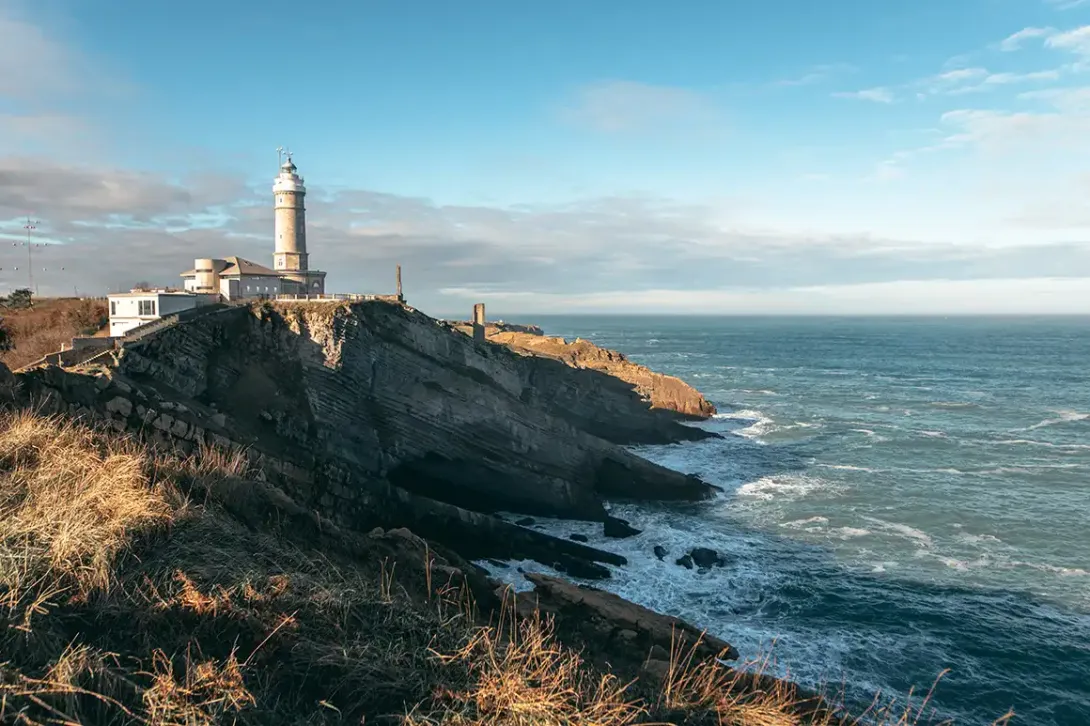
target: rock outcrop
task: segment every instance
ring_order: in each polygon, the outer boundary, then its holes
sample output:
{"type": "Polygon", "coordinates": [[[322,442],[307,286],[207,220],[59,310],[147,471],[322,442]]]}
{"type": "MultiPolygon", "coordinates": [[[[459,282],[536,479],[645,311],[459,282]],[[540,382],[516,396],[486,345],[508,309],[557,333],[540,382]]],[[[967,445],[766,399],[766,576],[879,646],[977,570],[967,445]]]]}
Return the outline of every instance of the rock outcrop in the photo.
{"type": "Polygon", "coordinates": [[[269,304],[225,309],[163,329],[128,344],[101,367],[79,371],[46,366],[0,375],[0,387],[43,402],[48,410],[87,415],[175,448],[192,449],[207,444],[242,447],[302,507],[323,512],[336,524],[353,529],[408,526],[472,559],[491,556],[532,559],[581,577],[608,576],[607,569],[590,563],[624,564],[624,558],[565,538],[557,538],[489,516],[498,510],[605,521],[603,498],[696,500],[710,495],[712,486],[648,462],[592,433],[615,425],[636,440],[652,437],[679,440],[691,429],[652,413],[632,390],[599,371],[577,370],[549,358],[518,355],[502,346],[479,343],[411,309],[384,301],[349,304],[269,304]]]}
{"type": "Polygon", "coordinates": [[[695,389],[680,379],[652,371],[646,367],[632,362],[624,354],[599,347],[590,341],[579,339],[570,342],[562,338],[507,331],[498,331],[488,337],[488,341],[502,344],[520,353],[558,360],[574,368],[600,371],[634,386],[636,391],[652,409],[675,413],[692,420],[705,420],[716,413],[716,408],[695,389]]]}
{"type": "Polygon", "coordinates": [[[525,576],[534,586],[534,591],[518,595],[518,609],[527,614],[537,611],[552,615],[570,631],[567,635],[595,644],[597,650],[607,652],[609,656],[638,663],[649,658],[667,661],[672,647],[677,652],[685,653],[694,648],[696,657],[718,657],[725,660],[737,659],[738,653],[731,645],[674,617],[659,614],[606,591],[576,585],[551,576],[531,573],[525,576]]]}

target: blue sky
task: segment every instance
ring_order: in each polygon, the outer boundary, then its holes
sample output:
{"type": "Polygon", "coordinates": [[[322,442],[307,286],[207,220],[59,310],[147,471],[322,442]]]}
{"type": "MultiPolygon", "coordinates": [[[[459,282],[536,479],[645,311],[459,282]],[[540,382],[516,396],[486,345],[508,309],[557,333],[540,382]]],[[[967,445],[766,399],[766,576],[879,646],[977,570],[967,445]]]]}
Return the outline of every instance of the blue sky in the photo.
{"type": "MultiPolygon", "coordinates": [[[[431,313],[459,312],[481,299],[494,311],[847,312],[1087,312],[1090,304],[1090,0],[828,0],[516,3],[487,0],[408,2],[138,2],[134,0],[0,0],[0,230],[19,233],[18,217],[31,213],[52,245],[38,277],[44,292],[124,286],[139,279],[172,284],[194,256],[239,254],[264,263],[271,254],[271,184],[278,145],[290,146],[307,181],[311,264],[328,270],[331,289],[363,292],[388,287],[393,263],[402,262],[412,301],[431,313]]],[[[23,280],[14,248],[0,259],[0,288],[23,280]]]]}

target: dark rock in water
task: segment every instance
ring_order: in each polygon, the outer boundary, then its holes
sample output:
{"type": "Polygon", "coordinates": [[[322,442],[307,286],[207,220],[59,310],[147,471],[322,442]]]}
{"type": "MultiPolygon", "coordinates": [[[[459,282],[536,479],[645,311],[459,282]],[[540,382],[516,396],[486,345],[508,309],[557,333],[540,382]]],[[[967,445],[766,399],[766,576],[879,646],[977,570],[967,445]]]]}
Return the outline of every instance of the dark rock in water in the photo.
{"type": "Polygon", "coordinates": [[[516,521],[515,524],[526,527],[536,524],[536,522],[533,518],[529,517],[525,517],[516,521]]]}
{"type": "Polygon", "coordinates": [[[606,515],[603,525],[603,532],[606,537],[615,538],[627,538],[641,533],[641,531],[629,525],[626,520],[606,515]]]}
{"type": "Polygon", "coordinates": [[[560,572],[563,572],[573,577],[584,579],[609,579],[611,576],[609,570],[604,566],[594,562],[573,558],[566,558],[564,561],[553,562],[553,568],[560,572]]]}
{"type": "Polygon", "coordinates": [[[725,559],[716,551],[710,548],[698,547],[690,551],[691,561],[700,568],[705,569],[717,566],[722,566],[726,563],[725,559]]]}
{"type": "Polygon", "coordinates": [[[676,564],[684,567],[688,569],[693,569],[694,565],[693,559],[690,554],[686,554],[676,560],[676,564]]]}
{"type": "Polygon", "coordinates": [[[497,567],[501,568],[506,566],[505,563],[495,559],[489,558],[485,561],[497,567]]]}
{"type": "Polygon", "coordinates": [[[568,538],[573,541],[584,543],[588,542],[588,537],[584,535],[576,533],[568,534],[568,538]]]}
{"type": "Polygon", "coordinates": [[[664,547],[660,545],[656,545],[653,550],[653,551],[658,560],[663,560],[667,553],[667,551],[664,547]]]}

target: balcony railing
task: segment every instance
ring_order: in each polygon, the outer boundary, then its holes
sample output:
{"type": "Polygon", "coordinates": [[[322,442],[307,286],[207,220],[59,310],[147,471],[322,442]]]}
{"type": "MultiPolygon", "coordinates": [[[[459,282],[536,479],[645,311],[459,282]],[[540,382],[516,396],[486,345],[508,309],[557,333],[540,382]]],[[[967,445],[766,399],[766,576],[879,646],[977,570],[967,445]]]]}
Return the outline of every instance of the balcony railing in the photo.
{"type": "Polygon", "coordinates": [[[278,301],[321,302],[333,302],[337,301],[346,302],[356,302],[380,300],[397,300],[397,295],[363,294],[352,294],[340,293],[338,294],[284,294],[276,295],[274,299],[278,301]]]}

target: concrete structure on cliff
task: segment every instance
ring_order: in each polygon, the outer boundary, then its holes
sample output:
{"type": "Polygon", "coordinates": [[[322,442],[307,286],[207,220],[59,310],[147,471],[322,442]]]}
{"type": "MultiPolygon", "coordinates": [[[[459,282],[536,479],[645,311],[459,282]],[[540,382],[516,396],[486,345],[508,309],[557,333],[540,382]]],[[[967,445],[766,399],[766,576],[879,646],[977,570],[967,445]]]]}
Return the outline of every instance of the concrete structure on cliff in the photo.
{"type": "Polygon", "coordinates": [[[305,201],[306,187],[289,153],[273,183],[274,209],[274,240],[273,269],[238,257],[195,259],[194,268],[181,274],[186,292],[202,294],[218,293],[228,301],[253,298],[274,298],[280,295],[324,295],[326,272],[310,269],[306,241],[305,201]]]}

